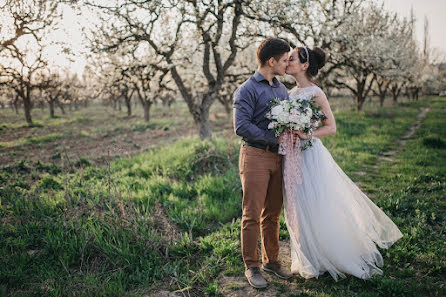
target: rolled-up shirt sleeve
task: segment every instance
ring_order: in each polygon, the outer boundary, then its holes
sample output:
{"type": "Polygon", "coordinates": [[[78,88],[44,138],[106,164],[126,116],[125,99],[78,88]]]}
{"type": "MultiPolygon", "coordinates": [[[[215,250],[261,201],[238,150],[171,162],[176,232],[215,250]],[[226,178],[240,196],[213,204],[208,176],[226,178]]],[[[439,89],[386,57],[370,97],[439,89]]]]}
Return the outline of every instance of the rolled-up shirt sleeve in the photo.
{"type": "Polygon", "coordinates": [[[234,125],[235,133],[243,138],[245,141],[256,142],[264,144],[271,144],[275,145],[278,143],[278,139],[271,130],[265,130],[260,128],[253,123],[255,107],[256,101],[255,96],[252,91],[242,85],[234,94],[233,100],[234,102],[233,106],[234,110],[234,125]]]}

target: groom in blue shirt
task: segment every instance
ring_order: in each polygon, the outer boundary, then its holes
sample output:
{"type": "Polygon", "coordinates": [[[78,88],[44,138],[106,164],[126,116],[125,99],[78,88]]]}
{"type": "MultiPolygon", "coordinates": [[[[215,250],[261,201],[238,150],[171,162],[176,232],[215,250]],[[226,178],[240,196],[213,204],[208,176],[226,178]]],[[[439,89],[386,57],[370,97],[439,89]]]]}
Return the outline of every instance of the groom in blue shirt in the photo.
{"type": "Polygon", "coordinates": [[[245,266],[245,275],[250,285],[256,288],[263,288],[267,286],[267,282],[260,273],[259,253],[257,243],[261,228],[262,252],[262,269],[284,279],[291,277],[291,273],[282,267],[278,261],[279,251],[279,219],[283,203],[282,188],[282,156],[278,154],[278,139],[268,127],[270,120],[264,116],[270,108],[269,101],[274,98],[282,100],[288,99],[288,92],[284,85],[278,81],[275,76],[285,74],[290,48],[289,44],[281,39],[270,38],[263,41],[257,49],[257,58],[259,67],[255,74],[240,86],[234,94],[234,123],[235,133],[243,138],[243,143],[240,151],[239,162],[240,177],[243,189],[243,201],[242,206],[243,212],[241,226],[241,242],[242,254],[245,266]]]}

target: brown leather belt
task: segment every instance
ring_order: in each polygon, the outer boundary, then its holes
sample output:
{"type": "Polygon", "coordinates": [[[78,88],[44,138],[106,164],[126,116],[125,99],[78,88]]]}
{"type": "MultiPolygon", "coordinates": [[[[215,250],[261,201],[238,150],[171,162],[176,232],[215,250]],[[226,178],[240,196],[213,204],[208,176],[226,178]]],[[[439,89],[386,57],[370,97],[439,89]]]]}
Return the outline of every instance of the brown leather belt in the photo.
{"type": "Polygon", "coordinates": [[[278,152],[278,145],[267,145],[253,142],[249,142],[245,141],[245,143],[248,147],[249,146],[261,149],[267,150],[271,152],[276,153],[278,152]]]}

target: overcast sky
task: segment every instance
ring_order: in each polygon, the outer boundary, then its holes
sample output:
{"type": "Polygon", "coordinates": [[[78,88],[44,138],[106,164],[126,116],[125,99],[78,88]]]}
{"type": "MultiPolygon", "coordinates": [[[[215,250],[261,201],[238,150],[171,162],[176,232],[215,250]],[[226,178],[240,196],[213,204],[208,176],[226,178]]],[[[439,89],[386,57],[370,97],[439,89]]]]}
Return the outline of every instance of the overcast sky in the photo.
{"type": "Polygon", "coordinates": [[[420,43],[423,39],[424,18],[427,17],[429,22],[430,44],[430,48],[437,48],[445,52],[446,52],[446,0],[384,0],[385,7],[389,10],[397,12],[400,16],[409,17],[411,8],[413,7],[416,19],[416,36],[420,43]]]}

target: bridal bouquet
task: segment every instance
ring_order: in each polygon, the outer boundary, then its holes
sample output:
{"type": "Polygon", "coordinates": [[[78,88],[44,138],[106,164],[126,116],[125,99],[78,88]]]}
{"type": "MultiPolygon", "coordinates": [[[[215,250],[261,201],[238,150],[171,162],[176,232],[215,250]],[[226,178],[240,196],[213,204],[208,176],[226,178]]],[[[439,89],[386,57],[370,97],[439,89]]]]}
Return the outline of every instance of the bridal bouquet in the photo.
{"type": "MultiPolygon", "coordinates": [[[[296,98],[282,101],[277,98],[273,98],[270,102],[270,109],[265,116],[272,121],[268,126],[268,129],[272,129],[277,137],[287,129],[292,130],[301,130],[307,134],[311,135],[314,128],[316,128],[322,120],[326,119],[326,117],[322,110],[322,106],[316,106],[316,103],[313,98],[309,100],[304,100],[300,98],[296,98]]],[[[301,147],[301,151],[302,151],[312,146],[311,139],[301,147]]]]}

